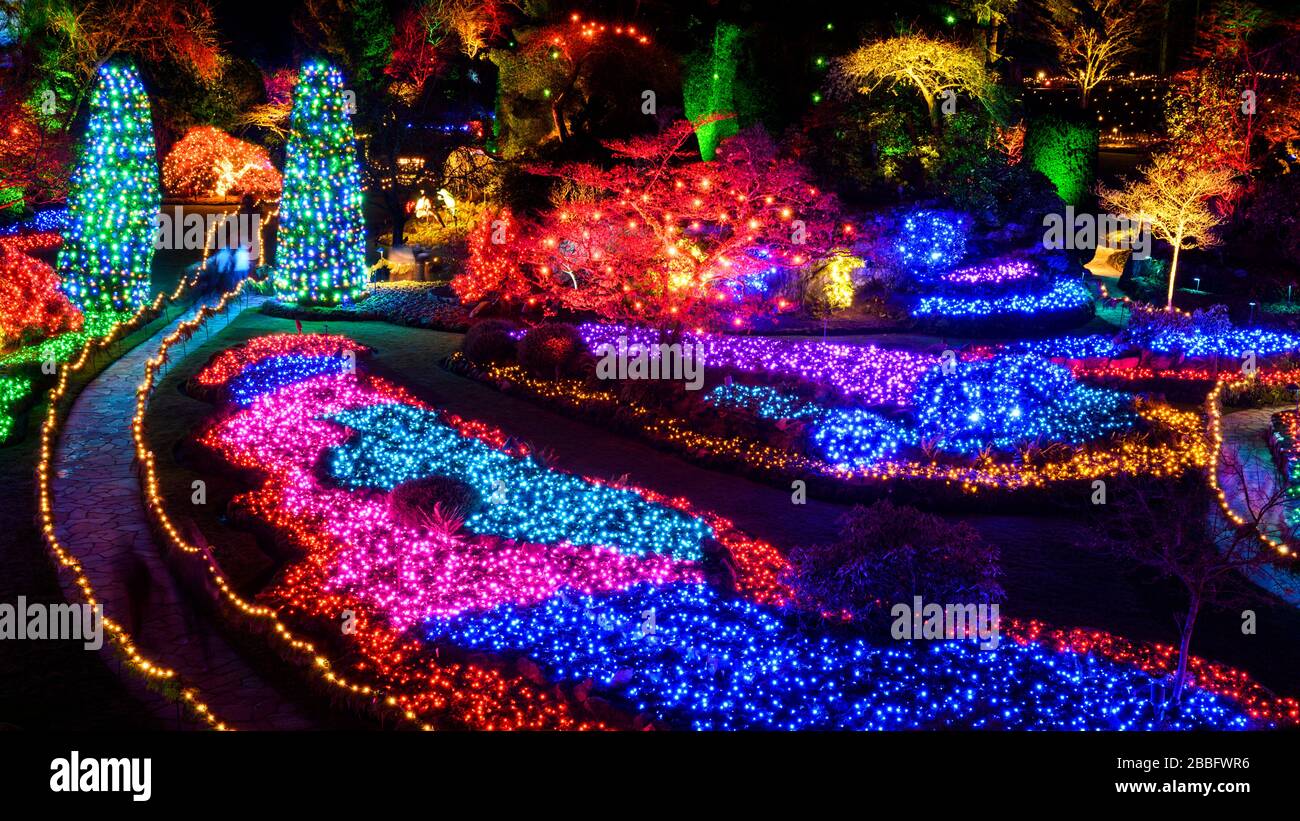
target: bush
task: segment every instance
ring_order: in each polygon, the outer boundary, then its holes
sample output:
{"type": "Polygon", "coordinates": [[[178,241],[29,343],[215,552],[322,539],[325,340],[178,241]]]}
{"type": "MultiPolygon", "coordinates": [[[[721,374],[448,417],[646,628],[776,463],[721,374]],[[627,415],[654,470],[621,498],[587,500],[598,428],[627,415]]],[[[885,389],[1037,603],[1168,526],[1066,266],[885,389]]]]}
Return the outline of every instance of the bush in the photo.
{"type": "Polygon", "coordinates": [[[839,538],[830,544],[796,547],[791,553],[789,578],[803,606],[872,620],[888,614],[893,604],[911,603],[915,595],[934,603],[990,603],[1002,600],[998,547],[983,542],[973,527],[965,522],[950,524],[936,515],[881,500],[868,507],[856,506],[839,520],[839,538]]]}
{"type": "Polygon", "coordinates": [[[562,323],[556,323],[539,326],[530,330],[518,344],[518,355],[520,363],[529,372],[542,377],[555,377],[574,374],[582,358],[588,351],[580,332],[574,326],[562,323]]]}
{"type": "Polygon", "coordinates": [[[515,324],[506,320],[488,319],[477,323],[470,327],[462,344],[462,351],[471,362],[482,365],[509,361],[514,358],[516,350],[516,341],[513,334],[518,329],[515,324]]]}
{"type": "Polygon", "coordinates": [[[456,530],[478,502],[477,494],[470,486],[454,478],[442,476],[433,476],[404,483],[397,486],[390,492],[389,499],[390,510],[398,524],[407,527],[435,530],[448,535],[456,530]]]}
{"type": "Polygon", "coordinates": [[[1025,160],[1030,167],[1043,173],[1054,185],[1062,200],[1077,207],[1083,204],[1089,195],[1095,175],[1098,146],[1098,132],[1093,124],[1072,122],[1050,115],[1030,120],[1026,133],[1024,151],[1025,160]]]}

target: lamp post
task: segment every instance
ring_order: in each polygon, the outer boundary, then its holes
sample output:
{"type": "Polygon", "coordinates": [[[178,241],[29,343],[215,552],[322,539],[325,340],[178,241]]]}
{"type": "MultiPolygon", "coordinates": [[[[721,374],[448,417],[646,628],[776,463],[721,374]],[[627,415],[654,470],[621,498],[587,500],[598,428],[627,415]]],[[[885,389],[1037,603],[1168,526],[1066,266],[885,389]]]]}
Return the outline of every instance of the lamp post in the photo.
{"type": "Polygon", "coordinates": [[[1247,324],[1253,325],[1254,312],[1256,307],[1257,303],[1253,301],[1249,302],[1250,312],[1250,316],[1247,324]]]}

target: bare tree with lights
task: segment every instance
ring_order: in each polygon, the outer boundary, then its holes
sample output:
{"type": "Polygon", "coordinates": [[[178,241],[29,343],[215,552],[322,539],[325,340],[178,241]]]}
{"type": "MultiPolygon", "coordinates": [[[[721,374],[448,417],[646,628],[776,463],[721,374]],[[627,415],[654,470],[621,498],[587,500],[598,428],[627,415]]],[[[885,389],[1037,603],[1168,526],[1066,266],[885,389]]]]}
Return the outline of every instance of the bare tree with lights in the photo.
{"type": "Polygon", "coordinates": [[[1149,29],[1152,6],[1150,0],[1044,0],[1046,32],[1049,40],[1056,49],[1065,73],[1079,85],[1081,106],[1087,109],[1094,88],[1113,77],[1129,57],[1137,52],[1141,39],[1149,29]]]}
{"type": "Polygon", "coordinates": [[[1142,178],[1120,189],[1098,188],[1098,195],[1103,207],[1111,212],[1124,215],[1149,227],[1154,235],[1168,243],[1173,249],[1168,285],[1167,308],[1172,308],[1180,251],[1184,249],[1213,247],[1220,242],[1214,230],[1224,219],[1212,208],[1211,199],[1229,194],[1233,189],[1233,172],[1228,168],[1187,167],[1172,155],[1156,154],[1143,172],[1142,178]]]}
{"type": "Polygon", "coordinates": [[[1264,545],[1260,537],[1285,502],[1285,491],[1279,483],[1265,489],[1250,479],[1245,464],[1233,454],[1224,453],[1218,476],[1228,485],[1242,488],[1242,502],[1230,517],[1206,487],[1203,476],[1189,476],[1178,482],[1130,479],[1113,488],[1095,532],[1094,547],[1154,571],[1159,577],[1175,582],[1184,594],[1184,609],[1174,617],[1179,633],[1177,666],[1172,675],[1169,705],[1178,705],[1189,678],[1190,648],[1198,618],[1206,610],[1235,608],[1268,599],[1248,578],[1252,575],[1269,572],[1274,558],[1272,549],[1264,545]]]}

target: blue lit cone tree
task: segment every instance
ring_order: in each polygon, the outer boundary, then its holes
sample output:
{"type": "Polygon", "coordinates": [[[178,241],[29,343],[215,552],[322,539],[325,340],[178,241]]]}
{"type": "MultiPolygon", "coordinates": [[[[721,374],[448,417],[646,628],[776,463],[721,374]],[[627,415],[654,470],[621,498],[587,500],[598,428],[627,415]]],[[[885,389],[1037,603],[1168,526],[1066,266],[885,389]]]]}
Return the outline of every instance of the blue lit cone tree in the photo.
{"type": "Polygon", "coordinates": [[[275,287],[280,301],[330,305],[357,298],[366,282],[365,240],[359,167],[350,113],[345,100],[342,74],[334,67],[318,59],[303,65],[294,96],[290,139],[288,144],[277,241],[275,287]]]}
{"type": "Polygon", "coordinates": [[[155,222],[160,206],[159,177],[149,100],[135,68],[124,64],[110,64],[100,67],[98,85],[93,93],[87,130],[71,180],[69,215],[57,264],[63,289],[72,303],[87,313],[128,311],[145,303],[149,297],[155,222]]]}

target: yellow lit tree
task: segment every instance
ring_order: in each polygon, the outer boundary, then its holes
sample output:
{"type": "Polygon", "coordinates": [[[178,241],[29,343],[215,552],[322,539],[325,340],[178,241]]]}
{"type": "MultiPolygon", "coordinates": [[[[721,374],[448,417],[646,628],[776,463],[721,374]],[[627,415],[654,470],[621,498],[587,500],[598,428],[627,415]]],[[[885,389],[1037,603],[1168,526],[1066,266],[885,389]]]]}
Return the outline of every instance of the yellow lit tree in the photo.
{"type": "Polygon", "coordinates": [[[1180,250],[1185,249],[1211,247],[1219,243],[1213,229],[1224,219],[1212,208],[1210,200],[1230,194],[1234,187],[1232,171],[1226,168],[1188,167],[1169,154],[1157,154],[1143,173],[1143,178],[1117,190],[1099,187],[1098,195],[1104,208],[1150,227],[1152,234],[1171,245],[1173,252],[1169,273],[1167,307],[1172,308],[1180,250]]]}
{"type": "Polygon", "coordinates": [[[839,67],[842,78],[850,83],[861,93],[869,93],[881,87],[910,86],[919,92],[926,103],[932,128],[939,132],[939,104],[944,91],[964,92],[987,105],[993,89],[993,78],[985,68],[983,56],[976,50],[946,41],[915,34],[909,34],[865,44],[841,59],[839,67]]]}
{"type": "Polygon", "coordinates": [[[1046,28],[1049,39],[1056,49],[1065,73],[1079,85],[1081,106],[1087,109],[1093,88],[1112,78],[1127,58],[1137,51],[1141,37],[1147,32],[1152,14],[1152,0],[1045,0],[1046,28]]]}

